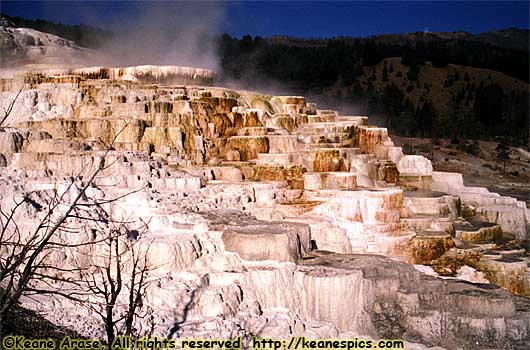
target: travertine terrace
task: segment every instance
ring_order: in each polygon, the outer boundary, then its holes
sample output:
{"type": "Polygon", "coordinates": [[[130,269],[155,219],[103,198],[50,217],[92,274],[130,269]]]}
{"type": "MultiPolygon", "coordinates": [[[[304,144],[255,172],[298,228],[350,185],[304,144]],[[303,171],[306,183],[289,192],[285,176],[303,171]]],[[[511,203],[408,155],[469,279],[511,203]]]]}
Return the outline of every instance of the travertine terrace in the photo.
{"type": "MultiPolygon", "coordinates": [[[[385,128],[370,125],[366,116],[342,116],[331,110],[323,110],[299,96],[272,96],[211,86],[215,77],[212,71],[175,67],[142,66],[126,68],[90,68],[23,73],[1,81],[0,103],[6,107],[22,89],[4,128],[0,129],[0,176],[2,205],[9,207],[14,197],[26,192],[32,195],[18,221],[26,228],[36,224],[48,198],[72,182],[83,183],[93,164],[105,154],[108,168],[96,178],[90,192],[102,198],[121,198],[101,208],[115,217],[146,223],[147,229],[137,239],[149,246],[149,262],[154,267],[144,304],[153,310],[151,318],[138,321],[140,333],[154,326],[154,333],[165,337],[225,338],[251,335],[285,337],[296,335],[319,338],[365,336],[373,338],[404,338],[411,348],[525,348],[530,340],[530,280],[528,249],[528,211],[524,203],[478,188],[464,186],[461,174],[435,172],[428,158],[404,154],[392,142],[385,128]]],[[[43,304],[27,300],[24,306],[37,309],[57,324],[69,326],[87,336],[102,336],[102,325],[73,302],[50,296],[43,304]]],[[[66,266],[92,263],[66,251],[62,257],[50,256],[51,261],[66,266]]],[[[74,237],[79,241],[90,240],[90,224],[82,224],[74,237]]]]}

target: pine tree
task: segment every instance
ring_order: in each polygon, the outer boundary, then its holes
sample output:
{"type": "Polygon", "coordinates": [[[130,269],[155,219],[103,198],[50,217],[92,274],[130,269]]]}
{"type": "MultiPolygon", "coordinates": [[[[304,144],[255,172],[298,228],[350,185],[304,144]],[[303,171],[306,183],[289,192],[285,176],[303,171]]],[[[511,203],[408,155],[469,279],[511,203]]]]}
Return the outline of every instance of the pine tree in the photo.
{"type": "Polygon", "coordinates": [[[382,81],[386,82],[387,80],[388,82],[388,71],[386,61],[385,62],[382,72],[382,81]]]}
{"type": "Polygon", "coordinates": [[[385,86],[382,97],[382,102],[385,108],[386,120],[387,127],[394,128],[395,126],[395,118],[401,115],[403,108],[404,100],[405,96],[402,90],[398,87],[392,83],[385,86]]]}
{"type": "Polygon", "coordinates": [[[509,148],[506,144],[502,143],[499,143],[495,150],[496,154],[497,160],[503,163],[503,173],[506,173],[506,161],[510,159],[509,152],[509,148]]]}

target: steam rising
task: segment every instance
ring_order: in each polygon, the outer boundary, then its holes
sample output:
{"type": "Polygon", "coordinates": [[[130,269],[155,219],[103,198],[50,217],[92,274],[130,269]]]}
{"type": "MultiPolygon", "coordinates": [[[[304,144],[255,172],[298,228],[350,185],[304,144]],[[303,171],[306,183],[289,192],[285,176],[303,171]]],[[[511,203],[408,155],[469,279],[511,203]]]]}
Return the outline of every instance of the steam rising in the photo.
{"type": "Polygon", "coordinates": [[[95,59],[99,65],[116,66],[128,66],[149,64],[158,65],[174,65],[213,69],[217,71],[219,67],[215,47],[215,37],[220,33],[224,15],[224,6],[220,3],[211,3],[166,2],[162,3],[134,3],[134,12],[124,15],[119,21],[112,24],[112,29],[116,34],[106,42],[95,59]]]}
{"type": "Polygon", "coordinates": [[[294,89],[286,83],[256,74],[255,70],[240,73],[241,79],[233,80],[223,76],[216,45],[220,34],[224,31],[226,4],[219,2],[183,2],[179,1],[159,2],[155,1],[143,2],[130,2],[115,2],[107,12],[104,3],[91,3],[73,2],[65,8],[59,3],[51,3],[47,5],[51,17],[61,12],[61,16],[76,18],[78,22],[110,30],[114,34],[103,40],[103,46],[93,50],[84,50],[82,59],[75,58],[71,63],[66,57],[58,68],[86,66],[91,67],[99,66],[108,67],[126,67],[146,65],[161,65],[182,66],[211,69],[221,74],[215,84],[237,89],[251,90],[274,95],[304,95],[308,101],[316,102],[320,109],[335,109],[345,115],[366,114],[366,107],[352,104],[343,99],[325,96],[321,91],[308,92],[304,89],[294,89]]]}

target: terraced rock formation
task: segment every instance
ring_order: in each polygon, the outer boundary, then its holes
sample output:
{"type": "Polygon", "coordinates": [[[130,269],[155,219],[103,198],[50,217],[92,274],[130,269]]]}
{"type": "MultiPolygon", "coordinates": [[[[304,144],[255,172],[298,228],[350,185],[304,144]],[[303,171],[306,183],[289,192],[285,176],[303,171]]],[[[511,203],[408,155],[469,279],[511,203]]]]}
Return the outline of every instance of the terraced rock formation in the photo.
{"type": "MultiPolygon", "coordinates": [[[[342,116],[334,111],[323,110],[299,96],[272,96],[211,86],[185,85],[213,83],[214,72],[149,66],[113,69],[99,68],[33,72],[1,82],[0,102],[4,107],[22,90],[0,134],[0,162],[1,204],[8,209],[25,192],[30,197],[17,219],[25,229],[37,224],[44,206],[71,183],[81,187],[102,158],[108,166],[92,181],[90,196],[100,198],[119,198],[91,210],[92,218],[110,217],[143,223],[146,229],[129,236],[147,250],[151,281],[142,304],[154,311],[151,318],[138,318],[138,331],[178,337],[213,338],[304,335],[317,338],[365,336],[373,338],[405,338],[411,348],[525,348],[530,340],[529,211],[522,202],[477,188],[465,187],[460,174],[435,172],[428,158],[404,154],[390,139],[386,129],[369,125],[366,116],[342,116]]],[[[44,295],[39,304],[27,299],[24,305],[42,311],[49,319],[89,336],[104,335],[102,325],[73,301],[44,295]]],[[[50,264],[61,264],[62,268],[91,267],[95,258],[77,249],[50,256],[50,264]]],[[[87,242],[97,233],[92,225],[78,218],[69,222],[79,229],[59,237],[65,241],[87,242]]],[[[104,247],[94,243],[95,252],[104,247]]]]}

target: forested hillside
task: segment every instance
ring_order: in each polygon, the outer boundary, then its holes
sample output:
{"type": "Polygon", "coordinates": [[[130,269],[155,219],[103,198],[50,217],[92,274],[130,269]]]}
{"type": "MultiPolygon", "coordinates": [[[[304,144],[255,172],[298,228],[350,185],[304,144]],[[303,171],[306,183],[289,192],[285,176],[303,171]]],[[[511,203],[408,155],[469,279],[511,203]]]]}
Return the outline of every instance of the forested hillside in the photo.
{"type": "MultiPolygon", "coordinates": [[[[398,134],[412,136],[425,136],[433,134],[438,137],[463,138],[501,138],[510,144],[526,144],[528,140],[528,109],[529,105],[528,74],[529,51],[503,47],[492,44],[493,39],[481,41],[475,38],[469,40],[464,36],[439,35],[415,33],[405,37],[401,35],[393,42],[390,35],[365,39],[343,38],[324,40],[309,40],[278,37],[268,39],[246,36],[241,39],[223,35],[220,40],[219,49],[223,74],[231,79],[250,81],[271,80],[283,84],[294,93],[324,95],[333,103],[354,105],[362,113],[381,116],[388,127],[398,134]]],[[[521,47],[520,29],[515,43],[505,42],[511,47],[521,47]]]]}

